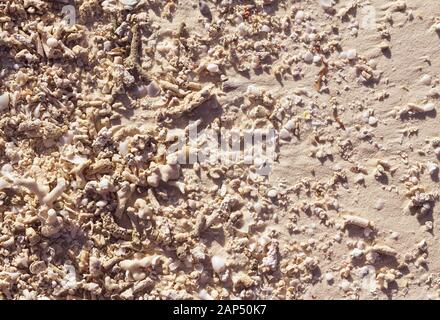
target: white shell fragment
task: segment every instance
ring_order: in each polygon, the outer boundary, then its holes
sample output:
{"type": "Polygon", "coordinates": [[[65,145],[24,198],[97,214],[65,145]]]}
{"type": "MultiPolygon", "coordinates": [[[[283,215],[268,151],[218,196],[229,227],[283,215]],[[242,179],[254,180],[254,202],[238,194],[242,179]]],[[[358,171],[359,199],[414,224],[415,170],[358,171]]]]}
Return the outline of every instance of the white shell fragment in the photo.
{"type": "Polygon", "coordinates": [[[9,105],[9,95],[8,93],[4,93],[0,95],[0,112],[1,112],[7,109],[9,105]]]}
{"type": "Polygon", "coordinates": [[[332,0],[319,0],[319,3],[323,9],[331,9],[334,4],[334,1],[332,0]]]}
{"type": "Polygon", "coordinates": [[[225,261],[222,257],[218,256],[214,256],[211,258],[211,262],[213,270],[217,273],[220,273],[224,271],[226,267],[226,265],[225,261]]]}
{"type": "Polygon", "coordinates": [[[427,163],[426,166],[429,174],[432,176],[438,173],[439,169],[438,165],[435,163],[430,161],[430,162],[427,163]]]}
{"type": "Polygon", "coordinates": [[[421,79],[422,84],[426,85],[430,85],[432,80],[431,76],[427,74],[426,74],[422,76],[421,79]]]}
{"type": "Polygon", "coordinates": [[[49,47],[51,48],[55,48],[58,44],[58,40],[52,37],[49,37],[46,42],[49,47]]]}
{"type": "Polygon", "coordinates": [[[430,112],[434,110],[435,110],[435,105],[433,103],[429,103],[424,105],[423,104],[422,108],[424,112],[430,112]]]}
{"type": "Polygon", "coordinates": [[[311,52],[306,52],[303,57],[304,61],[307,63],[311,63],[313,62],[314,56],[311,52]]]}
{"type": "Polygon", "coordinates": [[[377,124],[378,120],[376,117],[372,116],[371,115],[368,119],[368,121],[369,125],[373,126],[377,124]]]}
{"type": "Polygon", "coordinates": [[[273,189],[272,189],[268,191],[268,197],[271,198],[276,198],[278,194],[277,190],[273,189]]]}
{"type": "Polygon", "coordinates": [[[220,71],[219,66],[216,64],[211,63],[207,65],[207,70],[211,73],[219,73],[220,71]]]}
{"type": "Polygon", "coordinates": [[[303,21],[305,17],[305,15],[304,11],[300,10],[296,12],[295,16],[295,20],[299,22],[303,21]]]}
{"type": "Polygon", "coordinates": [[[355,49],[351,49],[346,52],[347,58],[348,60],[352,60],[356,59],[357,55],[357,51],[355,49]]]}
{"type": "Polygon", "coordinates": [[[138,0],[119,0],[123,5],[128,6],[134,6],[140,1],[138,0]]]}

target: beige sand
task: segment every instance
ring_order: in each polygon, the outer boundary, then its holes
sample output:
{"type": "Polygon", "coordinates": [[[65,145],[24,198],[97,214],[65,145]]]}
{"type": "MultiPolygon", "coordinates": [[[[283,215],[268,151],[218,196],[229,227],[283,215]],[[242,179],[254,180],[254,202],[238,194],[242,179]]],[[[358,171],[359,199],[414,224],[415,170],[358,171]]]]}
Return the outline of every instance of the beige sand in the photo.
{"type": "MultiPolygon", "coordinates": [[[[384,0],[309,0],[201,1],[125,0],[87,1],[63,1],[14,1],[0,3],[0,294],[3,299],[438,299],[440,292],[438,236],[438,162],[440,158],[440,136],[438,111],[440,56],[440,4],[435,0],[388,1],[384,0]],[[277,157],[268,176],[258,174],[260,157],[253,166],[242,162],[179,164],[169,151],[173,145],[171,134],[197,120],[200,128],[229,131],[276,131],[277,157]]],[[[184,154],[194,154],[201,143],[184,148],[184,154]]]]}

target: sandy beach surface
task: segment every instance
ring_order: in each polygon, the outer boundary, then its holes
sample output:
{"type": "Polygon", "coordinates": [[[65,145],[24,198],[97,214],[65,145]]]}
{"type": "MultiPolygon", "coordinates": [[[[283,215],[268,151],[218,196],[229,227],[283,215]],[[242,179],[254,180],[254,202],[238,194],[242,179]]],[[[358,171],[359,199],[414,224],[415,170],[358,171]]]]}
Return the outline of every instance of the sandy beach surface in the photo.
{"type": "Polygon", "coordinates": [[[440,3],[436,0],[107,0],[14,0],[0,3],[0,299],[283,299],[438,299],[440,295],[440,248],[438,239],[440,134],[439,109],[440,85],[440,3]]]}

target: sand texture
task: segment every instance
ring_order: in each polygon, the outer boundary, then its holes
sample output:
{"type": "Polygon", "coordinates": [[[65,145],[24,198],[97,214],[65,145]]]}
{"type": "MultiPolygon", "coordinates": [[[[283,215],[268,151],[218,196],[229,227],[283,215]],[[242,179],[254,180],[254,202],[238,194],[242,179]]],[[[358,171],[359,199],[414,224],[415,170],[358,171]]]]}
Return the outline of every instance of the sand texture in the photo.
{"type": "Polygon", "coordinates": [[[436,0],[110,0],[13,0],[0,2],[0,299],[436,299],[440,298],[439,179],[440,139],[439,105],[440,89],[440,2],[436,0]],[[212,144],[212,135],[227,143],[212,144]]]}

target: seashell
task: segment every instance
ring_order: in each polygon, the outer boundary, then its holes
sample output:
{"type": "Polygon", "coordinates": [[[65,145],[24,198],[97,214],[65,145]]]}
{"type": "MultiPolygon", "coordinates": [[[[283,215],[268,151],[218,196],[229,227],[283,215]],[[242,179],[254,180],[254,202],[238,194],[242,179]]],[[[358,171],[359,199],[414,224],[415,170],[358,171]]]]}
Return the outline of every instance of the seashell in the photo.
{"type": "Polygon", "coordinates": [[[213,269],[216,273],[220,273],[226,269],[226,265],[225,261],[222,257],[218,256],[214,256],[211,258],[211,262],[213,269]]]}
{"type": "Polygon", "coordinates": [[[378,120],[376,117],[372,116],[371,115],[368,119],[368,121],[369,125],[373,126],[377,124],[378,120]]]}
{"type": "Polygon", "coordinates": [[[102,191],[109,191],[111,186],[110,181],[108,179],[104,178],[102,178],[99,183],[99,186],[102,191]]]}
{"type": "Polygon", "coordinates": [[[319,3],[324,10],[326,10],[331,9],[334,4],[334,1],[332,0],[319,0],[319,3]]]}
{"type": "Polygon", "coordinates": [[[377,210],[381,210],[383,209],[385,205],[385,201],[382,199],[378,199],[373,207],[377,210]]]}
{"type": "Polygon", "coordinates": [[[276,198],[278,194],[277,190],[273,189],[270,189],[267,194],[268,197],[272,198],[276,198]]]}
{"type": "Polygon", "coordinates": [[[132,7],[136,5],[139,1],[140,0],[120,0],[121,3],[125,6],[130,6],[132,7]]]}
{"type": "Polygon", "coordinates": [[[287,129],[283,128],[280,131],[279,135],[281,139],[286,140],[290,139],[291,138],[291,134],[290,133],[287,129]]]}
{"type": "Polygon", "coordinates": [[[46,268],[46,263],[43,261],[35,261],[30,265],[29,270],[32,274],[37,274],[43,272],[47,267],[46,268]]]}
{"type": "Polygon", "coordinates": [[[245,23],[243,22],[239,24],[237,28],[238,28],[239,31],[242,36],[246,35],[248,33],[248,29],[245,23]]]}
{"type": "Polygon", "coordinates": [[[292,119],[288,121],[287,122],[284,127],[286,130],[293,131],[291,130],[295,129],[296,124],[295,120],[292,119]]]}
{"type": "Polygon", "coordinates": [[[108,203],[107,201],[101,200],[97,202],[96,203],[96,207],[101,208],[101,209],[105,207],[108,203]]]}
{"type": "Polygon", "coordinates": [[[47,213],[47,218],[46,222],[49,224],[53,224],[57,223],[58,219],[57,221],[57,215],[55,210],[53,209],[49,209],[47,213]]]}
{"type": "Polygon", "coordinates": [[[421,83],[425,85],[430,85],[432,80],[431,76],[427,74],[426,74],[422,76],[421,79],[421,83]]]}
{"type": "Polygon", "coordinates": [[[303,60],[307,63],[312,63],[314,58],[314,57],[313,53],[309,52],[306,52],[303,57],[303,60]]]}
{"type": "Polygon", "coordinates": [[[360,258],[364,253],[364,251],[358,248],[353,249],[350,253],[350,256],[353,258],[360,258]]]}
{"type": "Polygon", "coordinates": [[[112,42],[108,40],[103,43],[103,47],[106,52],[110,51],[112,47],[112,42]]]}
{"type": "Polygon", "coordinates": [[[321,62],[322,60],[321,56],[319,55],[315,55],[313,58],[313,63],[317,64],[321,62]]]}
{"type": "Polygon", "coordinates": [[[357,51],[355,49],[351,49],[346,52],[347,56],[348,61],[349,60],[352,60],[356,59],[357,55],[357,51]]]}
{"type": "Polygon", "coordinates": [[[52,37],[49,37],[46,41],[47,46],[51,47],[49,48],[53,48],[57,47],[58,43],[58,40],[52,37]]]}
{"type": "Polygon", "coordinates": [[[206,69],[211,73],[219,73],[220,71],[219,66],[217,64],[211,63],[207,65],[206,69]]]}
{"type": "Polygon", "coordinates": [[[9,93],[5,93],[1,95],[0,96],[0,112],[8,108],[10,99],[9,98],[9,93]]]}
{"type": "Polygon", "coordinates": [[[153,97],[154,97],[158,96],[161,90],[161,89],[157,82],[153,80],[147,85],[146,89],[148,96],[153,97]]]}
{"type": "Polygon", "coordinates": [[[265,25],[263,25],[260,30],[261,32],[268,33],[272,30],[271,29],[269,26],[265,25]]]}
{"type": "Polygon", "coordinates": [[[125,139],[124,141],[120,142],[118,147],[120,155],[127,155],[129,152],[129,148],[128,148],[130,140],[131,139],[125,139]]]}
{"type": "Polygon", "coordinates": [[[297,12],[295,16],[295,20],[299,22],[303,21],[305,17],[305,15],[304,11],[300,10],[298,11],[297,12]]]}
{"type": "Polygon", "coordinates": [[[435,108],[435,107],[433,103],[428,103],[424,105],[423,104],[422,108],[424,112],[430,112],[436,109],[435,108]]]}
{"type": "Polygon", "coordinates": [[[362,121],[366,123],[368,123],[370,115],[370,112],[367,110],[363,112],[361,116],[362,121]]]}
{"type": "Polygon", "coordinates": [[[429,161],[426,165],[428,171],[430,175],[436,175],[439,170],[439,168],[437,164],[433,162],[429,161]]]}

